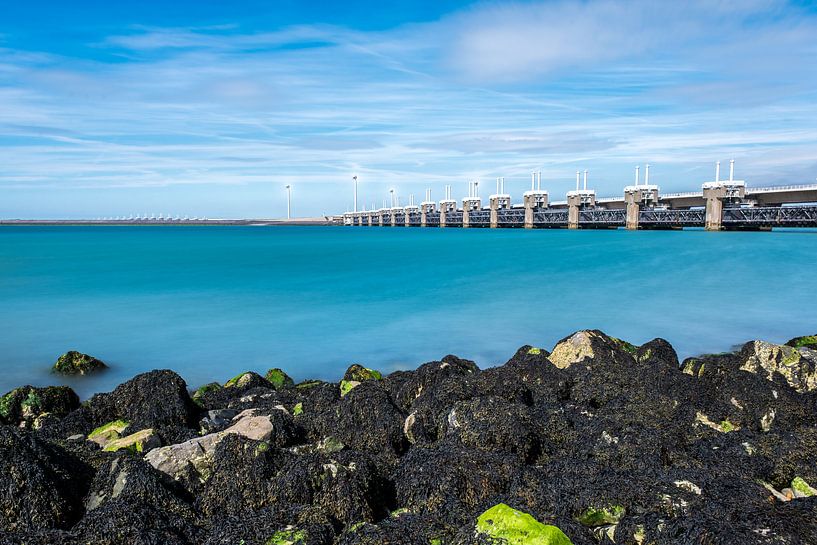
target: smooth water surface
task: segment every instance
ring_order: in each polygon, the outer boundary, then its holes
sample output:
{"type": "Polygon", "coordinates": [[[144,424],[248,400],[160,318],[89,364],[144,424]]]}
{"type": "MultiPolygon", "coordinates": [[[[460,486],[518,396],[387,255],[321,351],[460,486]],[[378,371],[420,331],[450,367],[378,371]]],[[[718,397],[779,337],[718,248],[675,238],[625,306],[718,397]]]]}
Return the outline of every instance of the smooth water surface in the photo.
{"type": "Polygon", "coordinates": [[[576,329],[597,328],[638,344],[657,336],[669,339],[682,357],[710,351],[724,351],[752,337],[782,342],[793,336],[817,332],[814,298],[817,293],[817,233],[810,231],[759,233],[662,232],[316,227],[195,227],[190,226],[68,227],[1,227],[0,237],[0,393],[23,384],[70,384],[82,395],[108,389],[141,371],[170,367],[183,375],[191,387],[214,380],[223,381],[242,371],[283,367],[297,380],[311,378],[338,379],[347,365],[355,361],[387,371],[412,367],[451,353],[476,360],[482,367],[502,363],[523,343],[547,348],[576,329]],[[112,369],[98,376],[65,380],[48,372],[58,355],[73,348],[106,360],[112,369]]]}

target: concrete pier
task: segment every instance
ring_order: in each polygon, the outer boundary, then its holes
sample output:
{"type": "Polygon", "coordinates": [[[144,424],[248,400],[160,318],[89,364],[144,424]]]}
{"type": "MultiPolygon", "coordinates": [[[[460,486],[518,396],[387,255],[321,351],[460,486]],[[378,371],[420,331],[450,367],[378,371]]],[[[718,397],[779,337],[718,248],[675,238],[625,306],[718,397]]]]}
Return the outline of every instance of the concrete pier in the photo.
{"type": "Polygon", "coordinates": [[[436,211],[436,203],[431,201],[423,201],[420,206],[421,214],[421,226],[425,228],[428,224],[428,214],[432,213],[436,211]]]}
{"type": "Polygon", "coordinates": [[[639,229],[639,221],[641,209],[653,208],[658,201],[659,195],[659,190],[658,186],[652,185],[639,185],[635,186],[627,186],[624,190],[624,195],[626,206],[626,229],[635,230],[639,229]]]}
{"type": "Polygon", "coordinates": [[[531,229],[534,227],[534,211],[538,209],[544,209],[548,207],[548,192],[546,191],[533,189],[523,194],[523,201],[525,213],[524,218],[524,228],[531,229]]]}
{"type": "Polygon", "coordinates": [[[445,199],[440,201],[440,227],[446,227],[446,216],[450,213],[456,211],[456,201],[452,199],[445,199]]]}
{"type": "Polygon", "coordinates": [[[585,208],[591,208],[595,207],[596,201],[595,191],[584,189],[582,190],[576,190],[568,192],[567,196],[568,214],[568,223],[567,227],[570,229],[579,229],[580,211],[585,208]]]}
{"type": "Polygon", "coordinates": [[[468,197],[463,199],[462,203],[463,217],[463,228],[466,228],[470,227],[470,213],[473,211],[481,210],[482,206],[480,197],[468,197]]]}

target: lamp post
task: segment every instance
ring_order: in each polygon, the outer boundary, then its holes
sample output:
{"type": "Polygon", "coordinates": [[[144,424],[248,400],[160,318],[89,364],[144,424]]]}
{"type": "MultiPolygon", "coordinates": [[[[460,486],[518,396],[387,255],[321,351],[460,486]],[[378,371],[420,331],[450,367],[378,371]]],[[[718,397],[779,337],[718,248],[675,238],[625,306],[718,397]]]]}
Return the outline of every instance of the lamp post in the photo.
{"type": "Polygon", "coordinates": [[[391,207],[393,208],[395,207],[394,194],[394,189],[390,189],[389,192],[390,192],[391,202],[391,207]]]}
{"type": "Polygon", "coordinates": [[[291,185],[287,184],[286,186],[287,194],[287,220],[291,219],[291,185]]]}
{"type": "Polygon", "coordinates": [[[357,212],[357,208],[358,188],[358,177],[357,175],[353,175],[354,187],[354,212],[357,212]]]}

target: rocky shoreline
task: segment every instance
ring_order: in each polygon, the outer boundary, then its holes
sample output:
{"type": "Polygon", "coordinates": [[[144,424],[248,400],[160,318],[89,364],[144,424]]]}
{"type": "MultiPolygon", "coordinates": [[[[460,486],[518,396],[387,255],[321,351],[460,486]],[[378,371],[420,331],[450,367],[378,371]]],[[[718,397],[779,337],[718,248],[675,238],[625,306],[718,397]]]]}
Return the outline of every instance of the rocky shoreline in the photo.
{"type": "MultiPolygon", "coordinates": [[[[169,370],[151,370],[83,403],[69,387],[20,387],[0,397],[0,543],[18,544],[443,545],[509,544],[516,545],[817,543],[817,411],[817,337],[799,337],[782,346],[753,340],[736,352],[679,360],[670,343],[658,338],[638,347],[595,330],[576,332],[550,350],[525,345],[503,366],[480,370],[473,362],[453,356],[385,376],[360,365],[352,365],[338,384],[312,380],[296,384],[280,368],[263,375],[250,372],[190,391],[181,377],[169,370]]],[[[70,361],[98,364],[73,352],[70,361]]]]}

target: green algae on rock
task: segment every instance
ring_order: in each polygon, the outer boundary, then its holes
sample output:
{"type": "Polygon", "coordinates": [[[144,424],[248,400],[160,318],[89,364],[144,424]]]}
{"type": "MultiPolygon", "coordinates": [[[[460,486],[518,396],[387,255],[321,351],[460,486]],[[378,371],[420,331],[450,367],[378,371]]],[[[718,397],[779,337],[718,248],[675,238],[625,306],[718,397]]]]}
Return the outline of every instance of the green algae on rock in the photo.
{"type": "Polygon", "coordinates": [[[264,378],[276,389],[289,388],[294,386],[294,382],[292,378],[279,368],[274,368],[267,371],[264,378]]]}
{"type": "Polygon", "coordinates": [[[588,527],[592,527],[617,524],[625,514],[624,506],[616,505],[600,507],[590,507],[580,514],[577,520],[583,525],[588,527]]]}
{"type": "Polygon", "coordinates": [[[786,345],[796,348],[800,348],[803,347],[817,349],[817,335],[809,335],[807,336],[795,337],[787,342],[786,345]]]}
{"type": "Polygon", "coordinates": [[[353,389],[361,384],[360,381],[350,380],[342,380],[339,385],[341,398],[347,394],[353,389]]]}
{"type": "Polygon", "coordinates": [[[133,434],[109,441],[103,448],[103,452],[116,452],[122,450],[126,450],[135,454],[147,452],[153,448],[161,446],[161,442],[153,429],[144,429],[133,434]]]}
{"type": "Polygon", "coordinates": [[[307,543],[308,535],[305,531],[296,529],[286,529],[275,532],[266,542],[265,545],[304,545],[307,543]]]}
{"type": "Polygon", "coordinates": [[[352,364],[347,370],[344,376],[344,380],[362,382],[368,380],[382,380],[382,375],[379,371],[362,366],[358,364],[352,364]]]}
{"type": "Polygon", "coordinates": [[[529,514],[516,510],[505,504],[497,504],[486,511],[477,519],[476,530],[477,534],[483,534],[497,540],[503,540],[508,545],[572,545],[570,539],[556,526],[542,524],[529,514]]]}
{"type": "Polygon", "coordinates": [[[805,480],[798,476],[793,479],[791,483],[791,487],[796,497],[809,497],[817,495],[817,490],[810,486],[805,480]]]}
{"type": "Polygon", "coordinates": [[[103,447],[104,447],[112,441],[119,439],[130,425],[129,422],[122,420],[115,420],[98,427],[88,434],[87,439],[103,447]]]}
{"type": "Polygon", "coordinates": [[[201,386],[194,391],[191,397],[194,402],[199,403],[206,394],[217,391],[221,390],[223,388],[222,385],[216,382],[212,382],[201,386]]]}
{"type": "Polygon", "coordinates": [[[84,375],[106,369],[107,365],[99,359],[77,351],[69,351],[59,357],[52,368],[53,372],[65,375],[84,375]]]}
{"type": "Polygon", "coordinates": [[[70,388],[65,386],[51,386],[43,388],[38,388],[30,386],[22,386],[11,391],[0,397],[0,424],[27,425],[40,416],[48,413],[56,417],[63,417],[80,406],[78,395],[70,388]]]}

